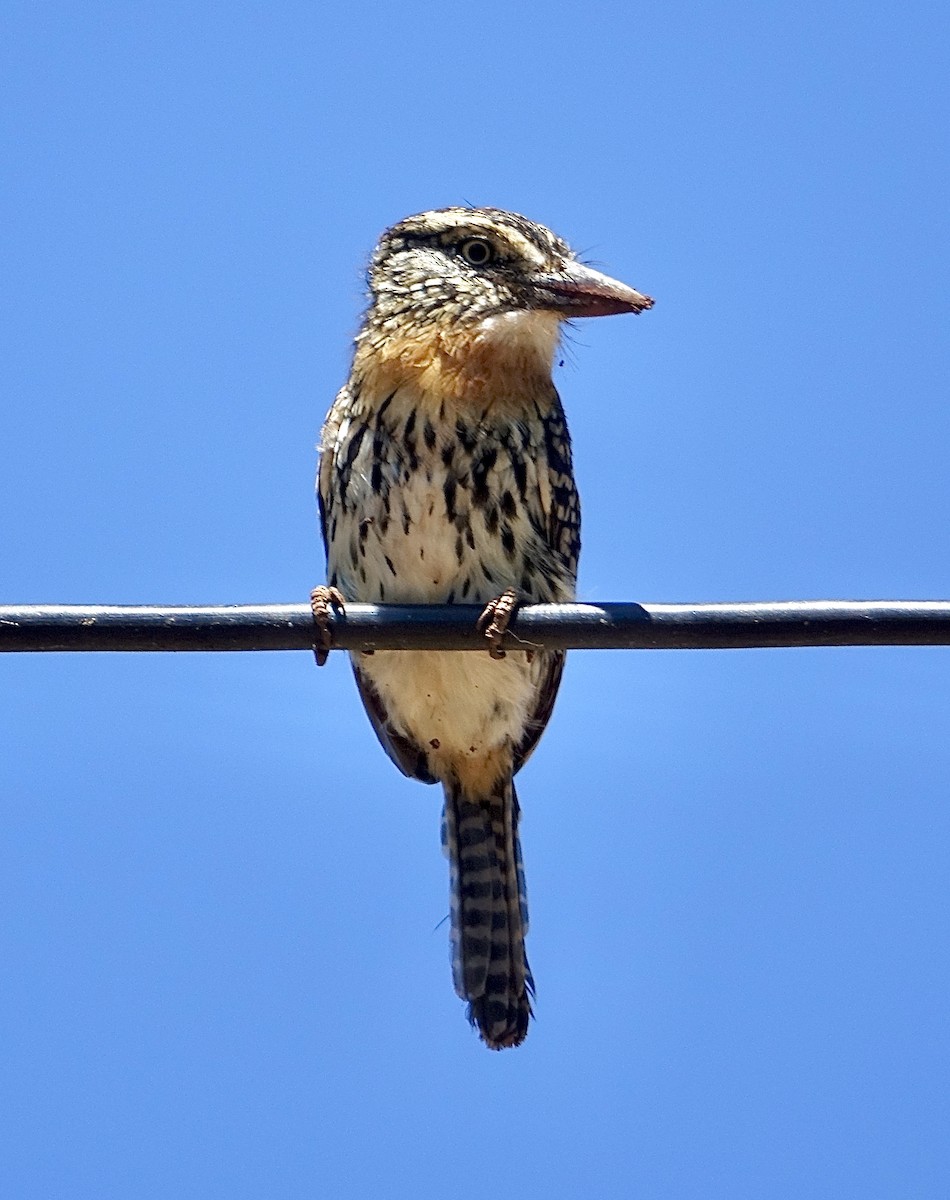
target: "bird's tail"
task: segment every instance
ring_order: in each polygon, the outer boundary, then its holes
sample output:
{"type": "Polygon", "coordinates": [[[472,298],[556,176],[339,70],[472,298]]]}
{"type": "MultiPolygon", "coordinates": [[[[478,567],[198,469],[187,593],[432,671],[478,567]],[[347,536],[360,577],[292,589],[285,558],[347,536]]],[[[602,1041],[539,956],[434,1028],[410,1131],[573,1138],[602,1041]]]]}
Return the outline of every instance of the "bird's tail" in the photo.
{"type": "Polygon", "coordinates": [[[526,1037],[534,986],[526,956],[525,941],[528,925],[526,892],[518,831],[519,806],[511,777],[501,777],[486,795],[472,795],[456,781],[446,782],[442,834],[443,846],[450,863],[451,897],[451,956],[455,991],[469,1004],[468,1017],[488,1047],[496,1049],[519,1045],[526,1037]]]}

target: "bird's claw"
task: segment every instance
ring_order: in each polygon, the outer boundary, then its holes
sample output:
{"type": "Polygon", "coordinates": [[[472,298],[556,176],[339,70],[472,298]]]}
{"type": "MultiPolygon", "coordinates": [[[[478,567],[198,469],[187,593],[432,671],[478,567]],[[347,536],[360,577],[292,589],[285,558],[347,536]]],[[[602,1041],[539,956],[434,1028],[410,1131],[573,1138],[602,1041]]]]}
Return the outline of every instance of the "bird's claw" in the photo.
{"type": "Polygon", "coordinates": [[[506,657],[506,651],[501,648],[502,640],[510,622],[520,604],[520,599],[515,589],[510,588],[487,603],[477,622],[477,629],[483,633],[489,644],[489,653],[492,658],[498,660],[506,657]]]}
{"type": "Polygon", "coordinates": [[[312,590],[310,600],[312,613],[318,636],[314,646],[314,653],[317,665],[322,667],[326,662],[332,645],[331,610],[335,608],[345,613],[345,601],[343,595],[336,587],[321,585],[312,590]]]}

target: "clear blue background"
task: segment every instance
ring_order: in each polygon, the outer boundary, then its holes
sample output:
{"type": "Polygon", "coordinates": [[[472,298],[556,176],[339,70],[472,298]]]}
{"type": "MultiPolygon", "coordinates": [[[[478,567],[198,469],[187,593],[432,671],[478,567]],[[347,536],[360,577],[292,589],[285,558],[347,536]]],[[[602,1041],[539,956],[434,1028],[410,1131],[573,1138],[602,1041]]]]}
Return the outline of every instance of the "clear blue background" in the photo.
{"type": "MultiPolygon", "coordinates": [[[[9,656],[2,663],[1,1193],[12,1198],[473,1197],[828,1198],[946,1198],[950,1084],[950,657],[944,648],[573,654],[551,729],[521,780],[539,1019],[522,1049],[493,1056],[477,1043],[450,988],[437,792],[401,779],[375,743],[340,655],[320,674],[308,654],[9,656]]],[[[583,598],[655,600],[950,597],[947,348],[948,9],[945,3],[504,4],[6,3],[2,4],[0,594],[6,602],[302,602],[323,568],[311,488],[318,426],[347,369],[367,254],[382,228],[413,210],[465,201],[513,208],[549,225],[616,275],[658,298],[653,313],[577,325],[557,377],[572,424],[584,511],[583,598]]]]}

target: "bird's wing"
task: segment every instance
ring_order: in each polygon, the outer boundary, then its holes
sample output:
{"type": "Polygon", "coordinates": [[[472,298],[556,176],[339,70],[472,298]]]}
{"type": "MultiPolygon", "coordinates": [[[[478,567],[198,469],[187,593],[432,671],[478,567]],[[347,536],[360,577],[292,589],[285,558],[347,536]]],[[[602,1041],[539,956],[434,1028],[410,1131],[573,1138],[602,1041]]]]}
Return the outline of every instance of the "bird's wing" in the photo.
{"type": "MultiPolygon", "coordinates": [[[[351,413],[352,398],[349,386],[345,384],[330,411],[322,431],[317,482],[317,493],[324,546],[329,551],[329,523],[335,485],[345,494],[353,461],[364,434],[358,430],[356,435],[344,438],[351,413]],[[337,451],[343,444],[342,462],[337,463],[337,451]]],[[[388,719],[385,707],[376,690],[354,660],[353,668],[360,697],[377,737],[388,755],[403,773],[428,783],[436,781],[428,770],[425,752],[404,735],[394,730],[388,719]]]]}
{"type": "Polygon", "coordinates": [[[545,667],[535,697],[535,703],[525,727],[525,731],[521,741],[515,749],[513,766],[514,774],[521,768],[533,752],[550,718],[560,683],[566,655],[563,651],[545,652],[545,667]]]}
{"type": "MultiPolygon", "coordinates": [[[[541,501],[546,517],[546,541],[558,560],[564,574],[573,582],[576,576],[580,547],[580,505],[573,474],[570,437],[560,402],[555,393],[554,401],[542,418],[545,436],[546,470],[539,466],[541,501]]],[[[518,771],[534,750],[551,715],[564,668],[565,652],[545,652],[544,657],[545,665],[524,735],[515,752],[514,769],[518,771]]]]}
{"type": "Polygon", "coordinates": [[[545,444],[547,463],[546,480],[547,494],[542,493],[542,502],[546,511],[548,542],[572,582],[576,579],[580,546],[580,509],[578,492],[574,481],[570,438],[560,400],[556,397],[544,419],[545,444]]]}
{"type": "Polygon", "coordinates": [[[335,468],[336,451],[339,444],[340,426],[349,415],[350,392],[347,384],[339,393],[325,420],[321,434],[316,487],[321,529],[325,550],[329,553],[328,513],[333,493],[333,476],[335,468]]]}

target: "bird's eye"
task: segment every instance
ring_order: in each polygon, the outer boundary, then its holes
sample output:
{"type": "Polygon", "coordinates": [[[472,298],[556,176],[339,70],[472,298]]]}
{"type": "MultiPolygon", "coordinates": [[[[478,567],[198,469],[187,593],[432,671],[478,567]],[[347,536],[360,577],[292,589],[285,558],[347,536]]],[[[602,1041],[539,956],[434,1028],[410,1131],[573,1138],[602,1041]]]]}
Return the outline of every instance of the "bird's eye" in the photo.
{"type": "Polygon", "coordinates": [[[475,267],[482,267],[490,263],[494,256],[494,251],[490,242],[482,238],[470,238],[461,243],[459,250],[466,262],[475,267]]]}

